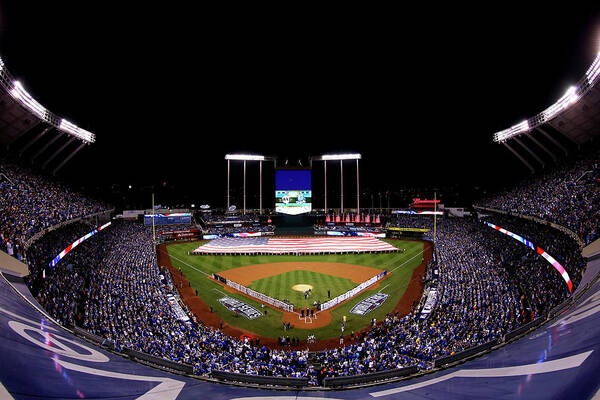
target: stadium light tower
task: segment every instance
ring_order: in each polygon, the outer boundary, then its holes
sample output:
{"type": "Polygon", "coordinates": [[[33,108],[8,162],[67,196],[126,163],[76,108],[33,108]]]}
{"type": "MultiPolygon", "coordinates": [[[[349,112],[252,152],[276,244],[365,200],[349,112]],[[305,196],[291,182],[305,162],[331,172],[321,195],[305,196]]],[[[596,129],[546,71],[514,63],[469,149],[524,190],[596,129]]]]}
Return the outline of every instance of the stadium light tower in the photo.
{"type": "Polygon", "coordinates": [[[568,88],[565,94],[553,104],[535,116],[494,134],[494,142],[499,143],[506,143],[509,139],[526,134],[537,128],[538,129],[545,124],[551,121],[560,114],[571,107],[589,92],[598,83],[600,76],[600,51],[591,65],[577,84],[568,88]]]}
{"type": "Polygon", "coordinates": [[[263,161],[274,161],[275,157],[268,157],[261,155],[237,154],[225,154],[225,160],[227,160],[227,209],[230,209],[230,163],[232,160],[237,161],[243,161],[243,213],[246,214],[246,161],[259,161],[259,204],[260,214],[262,214],[262,175],[262,165],[263,161]]]}
{"type": "Polygon", "coordinates": [[[344,209],[343,192],[343,160],[356,160],[356,182],[357,214],[361,213],[360,212],[359,168],[359,161],[362,157],[361,154],[355,153],[357,154],[344,154],[324,155],[313,157],[312,156],[311,161],[324,161],[324,169],[325,177],[324,182],[325,186],[324,203],[325,212],[327,212],[327,161],[340,161],[340,211],[342,214],[344,209]]]}
{"type": "Polygon", "coordinates": [[[31,158],[34,160],[48,150],[53,143],[60,139],[64,138],[64,133],[71,137],[46,159],[42,167],[44,170],[59,154],[62,155],[71,146],[73,137],[82,143],[62,159],[52,173],[54,175],[77,153],[87,145],[95,143],[95,137],[93,133],[79,127],[73,123],[53,113],[33,98],[20,81],[15,79],[6,67],[4,62],[0,57],[0,92],[3,98],[6,93],[28,112],[35,117],[35,121],[29,121],[29,117],[17,112],[10,111],[11,140],[6,146],[11,146],[20,138],[34,128],[41,124],[42,129],[20,149],[19,154],[21,155],[42,137],[46,135],[53,137],[31,158]],[[20,121],[24,122],[28,121],[28,129],[17,128],[20,121]]]}

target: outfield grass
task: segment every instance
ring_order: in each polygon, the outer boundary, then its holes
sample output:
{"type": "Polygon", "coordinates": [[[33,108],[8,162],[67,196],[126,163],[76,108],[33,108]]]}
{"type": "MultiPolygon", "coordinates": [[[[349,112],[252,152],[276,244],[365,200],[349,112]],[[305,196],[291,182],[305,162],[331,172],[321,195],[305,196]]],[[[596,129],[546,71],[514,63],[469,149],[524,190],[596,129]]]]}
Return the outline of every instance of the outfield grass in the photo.
{"type": "MultiPolygon", "coordinates": [[[[284,334],[282,327],[282,312],[271,309],[267,315],[251,321],[242,317],[237,318],[217,301],[220,297],[228,296],[236,298],[260,310],[261,304],[242,295],[225,292],[222,286],[214,282],[206,276],[233,268],[249,265],[283,262],[331,262],[372,267],[381,270],[387,270],[392,273],[374,290],[367,290],[346,303],[331,311],[333,321],[329,326],[312,330],[294,329],[285,333],[305,340],[308,334],[313,334],[319,339],[338,337],[340,333],[340,324],[344,315],[347,317],[345,333],[361,330],[368,326],[372,318],[380,320],[395,307],[404,293],[414,270],[422,261],[423,242],[410,242],[390,239],[386,241],[397,247],[406,249],[405,253],[345,254],[294,256],[282,255],[228,256],[200,256],[187,254],[198,247],[203,242],[186,242],[166,246],[174,268],[181,268],[185,275],[204,302],[215,310],[224,321],[231,325],[268,337],[275,338],[284,334]],[[361,300],[379,291],[391,295],[382,306],[363,316],[350,314],[349,310],[361,300]]],[[[298,279],[294,283],[308,283],[298,279]]],[[[322,303],[327,294],[325,289],[325,297],[321,296],[322,303]]],[[[357,285],[353,284],[348,289],[340,290],[345,291],[357,285]]],[[[312,296],[311,302],[318,298],[312,296]]],[[[259,284],[257,280],[252,286],[259,284]]],[[[280,298],[286,297],[274,296],[280,298]]]]}

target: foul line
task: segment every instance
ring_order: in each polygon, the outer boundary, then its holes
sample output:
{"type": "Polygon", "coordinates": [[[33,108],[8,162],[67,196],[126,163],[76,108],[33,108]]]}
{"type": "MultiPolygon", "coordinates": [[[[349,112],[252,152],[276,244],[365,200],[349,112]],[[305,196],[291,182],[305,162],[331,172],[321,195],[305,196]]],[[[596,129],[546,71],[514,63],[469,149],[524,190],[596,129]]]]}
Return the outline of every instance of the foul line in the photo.
{"type": "Polygon", "coordinates": [[[391,285],[389,284],[385,286],[378,291],[378,293],[380,293],[386,288],[391,285]]]}
{"type": "Polygon", "coordinates": [[[229,295],[219,290],[220,289],[213,288],[212,290],[216,291],[226,296],[230,297],[229,295]]]}
{"type": "MultiPolygon", "coordinates": [[[[432,247],[432,246],[425,247],[424,245],[424,248],[419,252],[409,259],[404,261],[404,262],[389,272],[390,273],[394,272],[395,271],[416,257],[423,254],[425,250],[426,250],[432,247]]],[[[370,286],[366,288],[362,291],[351,298],[349,299],[343,300],[345,301],[349,301],[355,298],[360,294],[364,293],[369,287],[373,286],[376,282],[370,286]]],[[[338,304],[327,310],[332,310],[341,304],[339,302],[338,304]]],[[[389,284],[379,290],[379,292],[391,285],[389,284]]],[[[324,311],[322,310],[318,310],[315,312],[315,316],[320,312],[324,311]]]]}
{"type": "Polygon", "coordinates": [[[164,253],[185,265],[205,275],[206,276],[210,276],[211,274],[206,273],[183,261],[174,256],[169,254],[163,250],[159,250],[164,253]]]}
{"type": "Polygon", "coordinates": [[[393,272],[403,266],[416,257],[423,254],[425,251],[425,250],[430,248],[432,246],[428,246],[426,249],[424,245],[424,247],[420,252],[416,254],[412,257],[410,259],[406,260],[401,264],[397,266],[397,267],[390,271],[390,273],[393,272]]]}

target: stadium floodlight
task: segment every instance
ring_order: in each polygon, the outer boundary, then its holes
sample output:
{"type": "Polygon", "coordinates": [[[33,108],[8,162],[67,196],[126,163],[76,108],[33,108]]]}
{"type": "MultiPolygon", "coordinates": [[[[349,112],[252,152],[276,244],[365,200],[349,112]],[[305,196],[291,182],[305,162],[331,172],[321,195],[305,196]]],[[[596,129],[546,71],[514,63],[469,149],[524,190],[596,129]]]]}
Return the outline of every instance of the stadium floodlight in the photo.
{"type": "Polygon", "coordinates": [[[86,142],[90,143],[95,141],[94,134],[88,131],[83,129],[63,118],[60,123],[58,128],[63,131],[68,133],[86,142]]]}
{"type": "Polygon", "coordinates": [[[319,160],[325,161],[340,160],[358,160],[362,159],[361,154],[356,153],[358,154],[347,154],[327,155],[323,155],[317,158],[319,160]]]}
{"type": "Polygon", "coordinates": [[[0,57],[0,77],[2,81],[2,86],[9,86],[8,93],[19,103],[38,117],[56,128],[72,135],[86,143],[91,143],[95,142],[95,134],[80,128],[73,124],[65,120],[60,118],[47,109],[38,102],[26,91],[21,82],[12,78],[3,61],[0,57]]]}
{"type": "Polygon", "coordinates": [[[600,52],[599,52],[596,58],[586,73],[586,77],[589,85],[592,86],[595,82],[596,78],[599,76],[600,72],[600,52]]]}
{"type": "Polygon", "coordinates": [[[264,161],[266,160],[265,156],[259,155],[234,154],[226,154],[225,157],[226,160],[232,160],[253,161],[264,161]]]}
{"type": "Polygon", "coordinates": [[[545,122],[549,121],[562,111],[577,101],[579,97],[576,92],[577,92],[577,88],[575,86],[571,86],[561,98],[555,103],[542,112],[543,120],[545,122]]]}
{"type": "Polygon", "coordinates": [[[495,133],[495,141],[499,142],[503,142],[519,134],[530,130],[529,122],[526,120],[505,130],[495,133]]]}
{"type": "Polygon", "coordinates": [[[591,65],[586,72],[584,77],[574,86],[570,87],[564,95],[556,102],[538,114],[533,117],[528,119],[527,125],[519,124],[507,129],[494,134],[494,141],[498,143],[502,143],[513,137],[536,128],[548,122],[571,106],[588,93],[600,80],[600,51],[591,65]]]}
{"type": "Polygon", "coordinates": [[[30,94],[23,88],[22,84],[18,81],[13,81],[13,88],[10,92],[11,95],[23,105],[31,111],[42,119],[46,120],[46,116],[47,112],[46,108],[32,98],[30,94]]]}

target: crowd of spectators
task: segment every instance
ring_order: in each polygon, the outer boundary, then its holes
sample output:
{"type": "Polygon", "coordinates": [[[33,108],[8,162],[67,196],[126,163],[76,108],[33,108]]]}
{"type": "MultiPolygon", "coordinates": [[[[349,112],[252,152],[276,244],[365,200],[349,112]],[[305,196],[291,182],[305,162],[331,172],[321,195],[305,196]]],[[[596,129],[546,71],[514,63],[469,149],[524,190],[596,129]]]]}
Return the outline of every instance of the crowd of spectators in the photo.
{"type": "Polygon", "coordinates": [[[30,273],[26,279],[32,293],[43,307],[57,320],[65,326],[71,326],[75,323],[78,303],[83,295],[82,291],[88,268],[92,267],[97,257],[93,252],[97,251],[102,252],[95,241],[87,241],[83,243],[78,251],[69,253],[66,257],[53,268],[49,267],[50,262],[71,243],[89,232],[94,228],[85,223],[74,223],[48,233],[30,247],[27,255],[30,273]]]}
{"type": "MultiPolygon", "coordinates": [[[[439,277],[436,286],[440,293],[437,306],[429,318],[423,321],[417,318],[418,311],[401,318],[396,315],[388,315],[382,324],[369,331],[364,339],[345,348],[319,353],[318,358],[326,367],[326,376],[350,375],[415,365],[425,370],[435,358],[443,357],[498,338],[521,325],[544,314],[564,300],[568,295],[567,286],[556,270],[534,251],[519,242],[492,229],[474,219],[447,218],[440,223],[437,240],[439,277]]],[[[575,287],[579,281],[584,263],[578,252],[576,243],[567,236],[551,228],[516,220],[511,224],[504,218],[495,216],[495,222],[511,228],[516,232],[524,232],[569,267],[575,287]]]]}
{"type": "Polygon", "coordinates": [[[324,225],[313,225],[314,232],[323,234],[328,231],[345,232],[364,232],[377,233],[381,233],[385,232],[385,228],[381,227],[363,226],[346,226],[338,225],[340,226],[324,225]]]}
{"type": "Polygon", "coordinates": [[[333,363],[337,367],[328,369],[328,376],[332,376],[371,372],[413,365],[427,369],[433,360],[497,338],[520,324],[519,311],[521,306],[516,288],[511,286],[508,274],[497,266],[497,256],[482,243],[477,236],[483,233],[479,224],[475,221],[449,220],[443,224],[436,245],[440,247],[439,278],[437,285],[440,295],[437,307],[428,319],[420,320],[418,310],[401,318],[396,315],[388,315],[382,323],[371,329],[363,340],[346,348],[351,356],[338,360],[344,353],[337,350],[322,353],[322,361],[327,364],[333,363]]]}
{"type": "Polygon", "coordinates": [[[200,322],[183,322],[173,311],[167,299],[175,290],[167,270],[157,267],[151,228],[129,221],[115,221],[112,226],[102,231],[70,252],[53,268],[48,268],[49,260],[64,247],[64,242],[69,243],[90,227],[82,225],[73,224],[52,232],[31,247],[32,278],[28,280],[32,293],[53,317],[66,326],[78,325],[92,333],[111,340],[119,350],[129,348],[174,361],[192,364],[198,374],[207,374],[214,369],[266,375],[291,376],[305,375],[309,370],[306,351],[280,351],[254,346],[250,342],[228,337],[218,330],[206,327],[200,322]]]}
{"type": "Polygon", "coordinates": [[[270,224],[266,225],[262,224],[257,224],[249,226],[237,226],[231,225],[209,226],[205,232],[209,235],[218,235],[223,236],[230,235],[236,233],[261,232],[264,233],[273,233],[275,229],[275,226],[270,224]]]}
{"type": "Polygon", "coordinates": [[[563,162],[540,176],[533,176],[526,179],[512,189],[481,201],[476,205],[535,217],[560,225],[573,231],[584,243],[588,244],[600,237],[600,160],[600,151],[596,149],[588,154],[579,155],[576,159],[563,162]]]}
{"type": "Polygon", "coordinates": [[[157,233],[165,231],[167,232],[176,231],[181,231],[193,229],[197,229],[197,225],[196,225],[192,223],[187,223],[189,224],[181,224],[155,225],[155,229],[157,233]]]}
{"type": "Polygon", "coordinates": [[[201,214],[201,218],[202,222],[206,224],[215,223],[226,223],[259,222],[261,219],[261,215],[254,213],[244,213],[239,212],[231,213],[214,213],[205,213],[201,214]]]}
{"type": "MultiPolygon", "coordinates": [[[[66,326],[78,325],[91,333],[112,341],[118,350],[128,348],[173,361],[191,364],[197,374],[206,375],[215,370],[272,376],[309,377],[312,384],[319,384],[324,377],[360,374],[410,366],[428,369],[434,360],[499,338],[523,324],[546,313],[569,295],[566,285],[554,268],[536,252],[519,242],[490,228],[476,218],[439,218],[436,237],[437,271],[434,284],[438,291],[437,304],[427,318],[422,319],[418,307],[406,316],[390,314],[350,341],[347,346],[311,354],[304,347],[306,337],[297,342],[298,331],[292,332],[294,343],[283,350],[270,349],[245,339],[232,338],[195,320],[183,321],[167,301],[176,291],[168,272],[158,266],[151,228],[137,222],[121,220],[79,245],[54,267],[49,267],[50,261],[69,244],[94,228],[86,223],[74,223],[47,233],[29,248],[27,255],[31,273],[26,281],[37,300],[53,317],[66,326]]],[[[7,173],[10,178],[0,182],[3,212],[0,216],[3,242],[13,244],[50,224],[101,209],[101,205],[33,175],[14,168],[7,173]],[[47,197],[47,201],[37,198],[36,189],[47,197]]],[[[576,288],[581,280],[585,263],[579,254],[579,247],[570,237],[552,228],[521,219],[492,214],[485,219],[525,237],[555,257],[567,270],[576,288]]],[[[589,184],[581,185],[574,172],[566,181],[575,183],[567,188],[586,187],[576,202],[582,213],[597,213],[597,205],[588,204],[595,195],[589,184]]],[[[393,226],[431,228],[432,217],[394,216],[393,226]]],[[[259,227],[244,222],[253,231],[259,227]]],[[[593,237],[594,229],[587,231],[593,237]]]]}
{"type": "Polygon", "coordinates": [[[48,179],[29,170],[7,161],[0,161],[0,213],[0,249],[22,260],[25,242],[36,233],[55,224],[75,218],[88,215],[108,209],[107,205],[92,199],[66,186],[48,179]]]}
{"type": "MultiPolygon", "coordinates": [[[[515,282],[523,286],[523,292],[530,299],[534,314],[537,316],[559,304],[568,296],[568,290],[565,282],[558,271],[534,251],[518,241],[507,236],[498,234],[497,245],[504,248],[503,259],[504,267],[515,275],[515,282]]],[[[484,220],[518,234],[536,246],[544,250],[554,258],[566,269],[575,289],[581,281],[586,264],[577,243],[564,233],[549,226],[533,223],[522,219],[499,214],[483,216],[484,220]]]]}
{"type": "MultiPolygon", "coordinates": [[[[476,219],[449,218],[440,223],[437,243],[439,276],[436,285],[440,293],[437,306],[427,320],[421,320],[417,308],[404,318],[392,313],[345,347],[312,354],[310,363],[308,351],[297,345],[281,350],[272,350],[245,340],[230,337],[197,321],[182,322],[170,307],[166,297],[175,291],[167,272],[157,266],[150,228],[128,221],[120,221],[79,246],[46,275],[38,290],[32,289],[40,302],[53,316],[66,325],[78,324],[90,332],[113,341],[118,349],[129,348],[174,361],[192,364],[197,374],[206,374],[215,369],[239,373],[295,377],[308,376],[313,384],[318,384],[323,377],[360,374],[415,365],[423,369],[430,368],[433,360],[498,338],[556,305],[565,297],[564,283],[541,257],[524,245],[488,227],[476,219]]],[[[31,258],[35,275],[65,243],[52,247],[51,243],[69,241],[90,228],[84,224],[74,224],[49,234],[33,246],[31,258]]],[[[552,242],[551,237],[537,239],[554,251],[557,258],[566,257],[563,250],[571,247],[552,242]]]]}
{"type": "Polygon", "coordinates": [[[274,232],[275,226],[271,223],[270,219],[255,213],[237,213],[206,213],[202,214],[201,219],[205,234],[212,235],[226,236],[237,233],[260,232],[269,234],[274,232]]]}
{"type": "MultiPolygon", "coordinates": [[[[399,214],[396,214],[389,218],[388,227],[411,228],[424,229],[428,229],[432,230],[434,223],[434,217],[430,215],[399,214]]],[[[438,222],[440,220],[438,217],[438,222]]]]}

